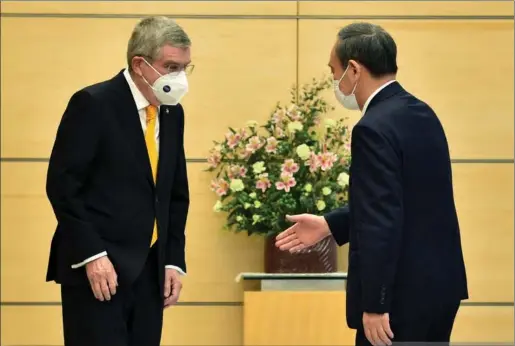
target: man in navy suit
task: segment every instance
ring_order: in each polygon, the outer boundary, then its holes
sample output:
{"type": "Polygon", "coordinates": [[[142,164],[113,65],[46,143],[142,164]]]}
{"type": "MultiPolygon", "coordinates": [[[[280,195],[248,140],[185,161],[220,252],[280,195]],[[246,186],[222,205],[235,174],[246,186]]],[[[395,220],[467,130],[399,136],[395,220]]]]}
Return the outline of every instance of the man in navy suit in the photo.
{"type": "Polygon", "coordinates": [[[185,228],[189,207],[189,190],[184,145],[184,111],[180,101],[188,90],[187,76],[191,71],[191,41],[185,31],[169,17],[153,16],[141,20],[134,28],[127,46],[127,67],[108,80],[88,86],[74,93],[69,102],[58,128],[49,163],[47,178],[47,193],[57,220],[57,227],[52,240],[46,281],[53,281],[61,285],[64,340],[65,346],[160,346],[164,309],[178,302],[182,285],[180,276],[186,274],[185,248],[185,228]]]}
{"type": "Polygon", "coordinates": [[[461,300],[468,298],[466,275],[453,192],[451,165],[447,140],[440,121],[430,106],[409,93],[396,81],[397,65],[396,61],[397,49],[393,38],[381,27],[367,23],[354,23],[343,28],[331,53],[329,65],[334,77],[334,89],[337,100],[347,109],[361,110],[363,116],[352,130],[351,159],[348,206],[333,211],[323,216],[305,214],[286,217],[295,224],[278,236],[276,246],[294,252],[314,244],[331,234],[339,245],[349,242],[349,261],[347,291],[347,319],[349,327],[357,330],[356,345],[383,345],[395,342],[449,342],[453,325],[461,300]]]}

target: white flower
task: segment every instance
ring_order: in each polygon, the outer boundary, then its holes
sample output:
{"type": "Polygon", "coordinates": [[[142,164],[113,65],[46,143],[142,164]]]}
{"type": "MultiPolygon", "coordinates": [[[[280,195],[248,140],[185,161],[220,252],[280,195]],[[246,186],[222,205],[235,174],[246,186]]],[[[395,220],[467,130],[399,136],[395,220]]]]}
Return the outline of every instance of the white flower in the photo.
{"type": "Polygon", "coordinates": [[[253,120],[251,120],[247,122],[247,126],[250,128],[253,128],[257,126],[258,124],[258,122],[253,120]]]}
{"type": "Polygon", "coordinates": [[[244,185],[242,180],[240,179],[232,179],[230,183],[230,189],[235,192],[241,191],[244,189],[244,185]]]}
{"type": "Polygon", "coordinates": [[[349,175],[347,173],[343,172],[341,173],[340,173],[337,179],[337,183],[341,186],[344,187],[348,185],[349,183],[349,175]]]}
{"type": "Polygon", "coordinates": [[[253,225],[261,221],[261,216],[259,215],[253,215],[252,217],[253,221],[252,225],[253,223],[253,225]]]}
{"type": "Polygon", "coordinates": [[[322,200],[318,200],[320,201],[317,201],[316,206],[319,211],[323,211],[326,207],[326,203],[322,200]]]}
{"type": "Polygon", "coordinates": [[[218,200],[215,204],[213,208],[213,211],[216,212],[220,212],[222,207],[223,207],[223,204],[218,200]]]}
{"type": "Polygon", "coordinates": [[[296,148],[296,152],[299,157],[303,160],[307,160],[310,156],[311,155],[311,151],[308,145],[304,144],[301,144],[296,148]]]}
{"type": "Polygon", "coordinates": [[[292,134],[296,132],[297,131],[301,131],[303,128],[303,126],[301,122],[297,121],[292,121],[294,122],[290,122],[287,126],[288,132],[292,134]]]}
{"type": "Polygon", "coordinates": [[[325,118],[324,124],[325,122],[325,127],[327,128],[331,128],[335,126],[336,126],[336,121],[333,119],[327,118],[326,120],[325,118]]]}
{"type": "Polygon", "coordinates": [[[252,167],[255,174],[259,174],[265,171],[266,169],[265,165],[263,161],[259,161],[255,163],[254,163],[252,167]]]}

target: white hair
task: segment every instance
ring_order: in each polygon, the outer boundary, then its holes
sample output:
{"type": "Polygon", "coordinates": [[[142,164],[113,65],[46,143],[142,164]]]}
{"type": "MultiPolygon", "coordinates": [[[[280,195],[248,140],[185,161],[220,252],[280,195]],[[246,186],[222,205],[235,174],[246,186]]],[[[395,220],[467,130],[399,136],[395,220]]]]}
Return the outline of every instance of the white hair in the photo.
{"type": "Polygon", "coordinates": [[[130,70],[132,63],[132,59],[136,56],[143,56],[153,61],[158,59],[162,47],[168,44],[174,47],[182,48],[191,46],[191,42],[185,31],[171,18],[163,16],[154,16],[145,18],[136,25],[129,40],[127,52],[127,62],[130,70]]]}

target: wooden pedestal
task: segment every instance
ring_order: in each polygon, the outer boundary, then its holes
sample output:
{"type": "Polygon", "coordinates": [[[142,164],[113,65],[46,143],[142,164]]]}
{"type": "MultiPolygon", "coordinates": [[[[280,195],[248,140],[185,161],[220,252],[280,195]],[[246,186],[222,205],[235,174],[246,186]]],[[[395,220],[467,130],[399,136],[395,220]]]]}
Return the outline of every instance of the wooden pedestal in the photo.
{"type": "Polygon", "coordinates": [[[255,286],[244,291],[243,338],[243,344],[249,346],[283,346],[350,345],[354,345],[355,331],[347,328],[345,313],[344,273],[337,273],[333,276],[326,274],[308,276],[267,274],[263,277],[253,279],[260,282],[259,288],[255,286]]]}

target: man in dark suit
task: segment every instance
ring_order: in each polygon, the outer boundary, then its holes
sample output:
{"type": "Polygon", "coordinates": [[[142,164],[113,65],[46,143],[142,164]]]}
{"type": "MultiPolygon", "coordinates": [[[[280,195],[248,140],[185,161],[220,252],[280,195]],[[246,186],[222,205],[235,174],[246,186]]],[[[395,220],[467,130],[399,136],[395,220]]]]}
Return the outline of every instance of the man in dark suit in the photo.
{"type": "Polygon", "coordinates": [[[468,298],[465,267],[462,252],[458,220],[454,203],[451,165],[447,140],[440,121],[430,106],[409,93],[397,81],[396,44],[390,35],[379,26],[366,23],[354,23],[341,30],[331,54],[329,65],[334,76],[336,97],[345,108],[362,110],[363,116],[352,130],[351,147],[352,160],[350,173],[348,206],[321,216],[305,214],[288,217],[295,224],[277,237],[277,246],[284,250],[296,251],[312,245],[331,234],[339,245],[349,242],[349,260],[347,290],[347,317],[349,328],[357,329],[356,340],[357,345],[379,345],[393,342],[448,342],[461,300],[468,298]]]}
{"type": "Polygon", "coordinates": [[[135,28],[129,41],[127,55],[127,68],[109,80],[79,90],[71,97],[58,129],[48,168],[47,193],[58,223],[52,242],[47,275],[47,280],[61,284],[64,337],[66,346],[156,346],[160,344],[164,308],[177,302],[181,288],[180,275],[186,273],[185,254],[185,227],[189,205],[188,183],[184,147],[184,112],[179,102],[188,90],[186,74],[192,70],[190,63],[190,40],[181,27],[167,17],[151,17],[142,20],[135,28]]]}

